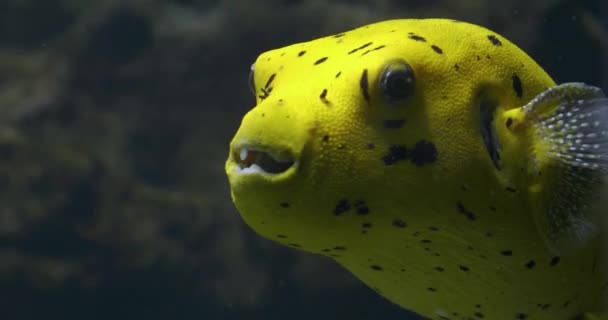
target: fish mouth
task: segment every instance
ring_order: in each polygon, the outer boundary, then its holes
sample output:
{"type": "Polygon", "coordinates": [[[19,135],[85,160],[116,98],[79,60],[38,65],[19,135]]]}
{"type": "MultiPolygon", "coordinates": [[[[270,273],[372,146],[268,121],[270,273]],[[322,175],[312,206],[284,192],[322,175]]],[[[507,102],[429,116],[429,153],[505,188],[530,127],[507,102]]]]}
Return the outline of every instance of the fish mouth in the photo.
{"type": "Polygon", "coordinates": [[[238,172],[244,174],[253,174],[278,175],[286,172],[290,169],[296,167],[297,163],[294,156],[290,152],[277,150],[260,146],[250,145],[244,145],[234,148],[232,157],[238,172]]]}

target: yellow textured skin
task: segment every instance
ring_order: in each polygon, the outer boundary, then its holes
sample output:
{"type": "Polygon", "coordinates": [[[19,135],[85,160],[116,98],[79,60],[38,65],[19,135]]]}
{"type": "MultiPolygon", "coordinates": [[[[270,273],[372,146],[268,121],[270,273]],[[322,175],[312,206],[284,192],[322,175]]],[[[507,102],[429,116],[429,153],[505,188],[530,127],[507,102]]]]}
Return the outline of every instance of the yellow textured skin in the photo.
{"type": "MultiPolygon", "coordinates": [[[[572,320],[586,312],[598,311],[607,289],[604,260],[599,257],[597,241],[565,257],[548,250],[535,224],[536,211],[544,209],[541,193],[550,192],[559,172],[551,171],[550,183],[544,184],[547,175],[532,175],[530,135],[525,127],[510,131],[504,123],[521,120],[520,107],[555,83],[533,60],[508,40],[482,27],[451,20],[433,19],[384,21],[340,34],[265,52],[256,60],[254,77],[258,104],[245,117],[233,141],[226,166],[235,205],[248,225],[263,236],[292,247],[332,257],[378,293],[405,308],[432,319],[515,319],[572,320]],[[280,174],[243,174],[238,167],[238,149],[251,146],[278,154],[291,155],[298,163],[280,174]],[[398,103],[388,102],[378,83],[387,62],[406,61],[415,73],[415,90],[410,97],[398,103]],[[496,106],[495,123],[501,146],[501,170],[496,169],[480,135],[480,104],[488,102],[496,106]],[[397,146],[409,150],[405,158],[389,163],[385,160],[397,146]],[[367,83],[361,79],[366,71],[367,83]]],[[[541,172],[547,161],[539,160],[541,172]]]]}

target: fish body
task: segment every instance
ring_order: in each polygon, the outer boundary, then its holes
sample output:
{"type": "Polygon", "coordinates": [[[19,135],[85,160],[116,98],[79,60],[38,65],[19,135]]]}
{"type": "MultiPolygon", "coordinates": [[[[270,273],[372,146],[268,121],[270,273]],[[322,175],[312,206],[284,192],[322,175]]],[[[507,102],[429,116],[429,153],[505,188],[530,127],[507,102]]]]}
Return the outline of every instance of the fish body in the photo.
{"type": "Polygon", "coordinates": [[[605,256],[598,219],[602,217],[602,209],[594,205],[602,185],[601,178],[606,168],[606,101],[600,89],[577,83],[557,85],[537,63],[510,41],[486,28],[458,21],[437,19],[383,21],[334,35],[261,53],[252,68],[251,82],[257,103],[245,116],[232,142],[226,168],[234,203],[247,224],[262,236],[294,248],[331,257],[374,290],[396,304],[431,319],[533,319],[570,320],[589,312],[601,312],[608,293],[605,256]]]}

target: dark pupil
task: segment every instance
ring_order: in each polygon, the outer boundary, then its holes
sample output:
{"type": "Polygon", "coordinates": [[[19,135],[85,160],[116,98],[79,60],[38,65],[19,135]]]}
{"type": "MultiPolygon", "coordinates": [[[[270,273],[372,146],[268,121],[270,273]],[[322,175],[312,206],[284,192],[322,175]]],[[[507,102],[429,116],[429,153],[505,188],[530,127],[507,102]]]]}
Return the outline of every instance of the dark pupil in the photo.
{"type": "Polygon", "coordinates": [[[412,80],[407,71],[402,70],[390,72],[387,76],[386,86],[385,91],[391,98],[396,99],[402,99],[407,97],[410,93],[411,84],[411,80],[412,80]]]}

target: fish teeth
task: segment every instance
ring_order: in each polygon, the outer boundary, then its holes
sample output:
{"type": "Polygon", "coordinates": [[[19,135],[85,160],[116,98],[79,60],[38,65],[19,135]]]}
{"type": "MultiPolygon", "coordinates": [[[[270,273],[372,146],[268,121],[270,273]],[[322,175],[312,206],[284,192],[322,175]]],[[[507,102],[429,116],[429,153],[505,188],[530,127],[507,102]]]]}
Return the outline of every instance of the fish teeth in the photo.
{"type": "Polygon", "coordinates": [[[248,157],[249,153],[249,150],[245,148],[242,148],[239,153],[239,156],[241,161],[245,161],[248,157]]]}
{"type": "Polygon", "coordinates": [[[253,164],[248,167],[240,168],[239,172],[243,174],[267,174],[267,172],[261,168],[261,167],[256,164],[253,164]]]}

